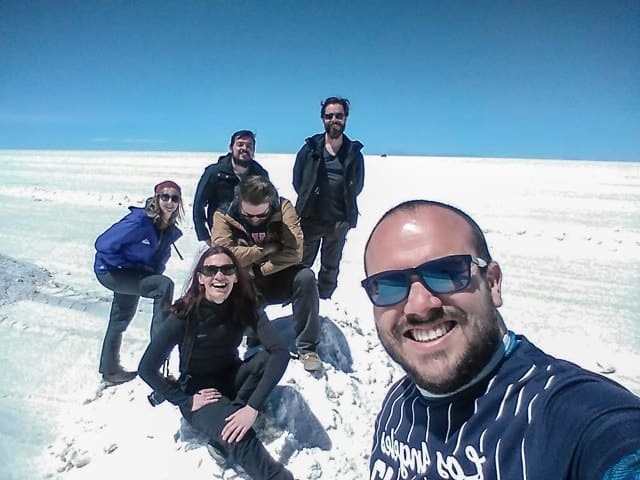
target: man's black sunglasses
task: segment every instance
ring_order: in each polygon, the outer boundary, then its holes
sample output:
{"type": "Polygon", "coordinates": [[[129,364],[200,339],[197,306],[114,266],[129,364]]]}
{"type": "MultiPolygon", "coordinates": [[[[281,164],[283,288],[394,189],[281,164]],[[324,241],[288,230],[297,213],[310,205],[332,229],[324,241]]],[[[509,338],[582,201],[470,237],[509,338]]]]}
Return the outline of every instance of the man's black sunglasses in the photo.
{"type": "Polygon", "coordinates": [[[215,276],[218,272],[222,272],[223,275],[228,276],[232,275],[236,273],[236,266],[233,264],[226,264],[222,265],[203,265],[200,270],[202,274],[208,277],[215,276]]]}
{"type": "Polygon", "coordinates": [[[391,306],[399,303],[407,299],[413,281],[418,280],[431,294],[450,294],[464,289],[469,285],[471,277],[471,263],[477,264],[481,268],[487,267],[488,263],[481,258],[470,255],[452,255],[429,261],[417,267],[400,270],[384,271],[368,277],[360,282],[374,305],[381,307],[391,306]]]}
{"type": "Polygon", "coordinates": [[[336,119],[341,120],[345,118],[345,114],[343,113],[325,113],[322,117],[326,120],[331,120],[335,117],[336,119]]]}
{"type": "Polygon", "coordinates": [[[241,212],[241,216],[248,219],[256,218],[259,219],[264,219],[268,217],[271,213],[270,209],[268,209],[268,210],[262,213],[258,214],[250,214],[243,212],[241,212]]]}

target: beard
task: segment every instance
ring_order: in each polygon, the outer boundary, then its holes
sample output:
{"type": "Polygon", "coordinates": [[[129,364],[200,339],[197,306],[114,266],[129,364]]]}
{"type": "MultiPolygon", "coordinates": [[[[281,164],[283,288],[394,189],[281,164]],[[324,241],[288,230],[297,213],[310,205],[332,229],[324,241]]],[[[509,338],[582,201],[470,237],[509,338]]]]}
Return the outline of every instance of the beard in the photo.
{"type": "Polygon", "coordinates": [[[340,137],[344,132],[345,128],[345,124],[335,123],[325,124],[325,131],[328,136],[332,139],[336,139],[340,137]]]}
{"type": "MultiPolygon", "coordinates": [[[[465,334],[465,338],[469,338],[468,343],[459,358],[449,359],[447,351],[438,352],[425,360],[415,362],[406,357],[394,333],[384,337],[378,329],[378,335],[385,350],[394,361],[401,366],[411,380],[421,388],[435,394],[447,394],[455,391],[472,381],[488,363],[502,340],[502,335],[499,319],[496,310],[492,313],[488,312],[483,318],[478,318],[471,327],[467,313],[455,307],[451,312],[447,312],[447,318],[457,320],[458,326],[466,324],[471,330],[465,334]],[[447,375],[438,378],[421,368],[424,362],[434,362],[451,363],[450,370],[447,375]]],[[[443,311],[438,317],[444,316],[443,311]]]]}
{"type": "Polygon", "coordinates": [[[246,159],[236,158],[238,157],[233,157],[233,162],[238,166],[245,168],[249,167],[250,164],[252,159],[250,158],[246,159]]]}

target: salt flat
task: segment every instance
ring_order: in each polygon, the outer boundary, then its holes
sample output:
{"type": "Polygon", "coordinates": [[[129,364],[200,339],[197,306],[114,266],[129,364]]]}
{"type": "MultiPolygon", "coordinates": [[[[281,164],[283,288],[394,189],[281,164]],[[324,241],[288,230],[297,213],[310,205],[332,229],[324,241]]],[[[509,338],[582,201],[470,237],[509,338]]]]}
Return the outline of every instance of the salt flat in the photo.
{"type": "MultiPolygon", "coordinates": [[[[375,413],[389,384],[401,374],[378,344],[369,303],[360,287],[363,247],[372,227],[383,212],[403,199],[426,198],[454,204],[471,214],[485,230],[493,257],[501,263],[504,275],[502,312],[508,326],[552,353],[594,370],[607,366],[616,368],[611,377],[640,394],[640,163],[630,163],[505,159],[367,156],[365,188],[359,200],[361,212],[358,228],[349,233],[337,292],[331,301],[321,301],[324,334],[320,350],[326,360],[326,375],[316,380],[292,361],[269,407],[261,433],[270,451],[284,460],[297,478],[366,479],[367,460],[375,413]]],[[[230,470],[222,471],[203,449],[173,438],[180,427],[179,412],[167,403],[152,409],[145,398],[150,389],[140,380],[108,390],[100,389],[96,363],[112,297],[92,276],[93,242],[98,234],[125,214],[127,205],[142,205],[155,183],[170,178],[181,184],[188,208],[178,246],[186,260],[172,257],[166,271],[180,287],[202,245],[195,240],[190,209],[194,189],[205,166],[216,158],[215,154],[159,152],[82,152],[0,151],[0,289],[0,333],[3,339],[0,404],[0,477],[8,479],[39,478],[79,479],[144,478],[243,478],[230,470]]],[[[134,368],[146,344],[152,304],[145,300],[125,337],[124,362],[134,368]]],[[[294,155],[257,153],[257,159],[267,168],[281,195],[295,200],[290,178],[294,155]]],[[[268,314],[275,322],[291,315],[290,308],[269,307],[268,314]]]]}

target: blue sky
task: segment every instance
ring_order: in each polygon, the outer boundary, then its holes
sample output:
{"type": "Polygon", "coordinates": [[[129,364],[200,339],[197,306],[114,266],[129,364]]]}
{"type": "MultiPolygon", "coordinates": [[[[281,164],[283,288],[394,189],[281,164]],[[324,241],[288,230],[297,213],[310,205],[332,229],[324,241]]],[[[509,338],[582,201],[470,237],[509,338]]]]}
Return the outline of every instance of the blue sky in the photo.
{"type": "Polygon", "coordinates": [[[319,102],[329,94],[349,97],[353,106],[346,133],[365,143],[365,154],[459,155],[640,161],[640,4],[637,0],[435,1],[307,1],[303,0],[223,1],[0,1],[0,148],[225,151],[232,132],[246,127],[257,132],[257,152],[285,153],[297,151],[305,137],[320,131],[319,102]]]}

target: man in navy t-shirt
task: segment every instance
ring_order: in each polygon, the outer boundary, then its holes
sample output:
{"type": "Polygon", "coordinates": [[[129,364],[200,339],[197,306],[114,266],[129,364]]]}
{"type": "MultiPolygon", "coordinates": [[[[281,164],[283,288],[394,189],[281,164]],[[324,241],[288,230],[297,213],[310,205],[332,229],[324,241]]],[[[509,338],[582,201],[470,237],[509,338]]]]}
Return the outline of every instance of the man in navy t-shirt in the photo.
{"type": "Polygon", "coordinates": [[[467,214],[449,205],[416,199],[389,209],[374,228],[365,249],[366,278],[362,283],[373,304],[377,333],[386,351],[408,374],[389,389],[376,421],[370,464],[370,480],[421,479],[530,479],[574,479],[587,480],[640,479],[640,399],[615,382],[542,352],[524,337],[509,331],[497,309],[501,306],[501,268],[491,257],[482,230],[467,214]]]}

